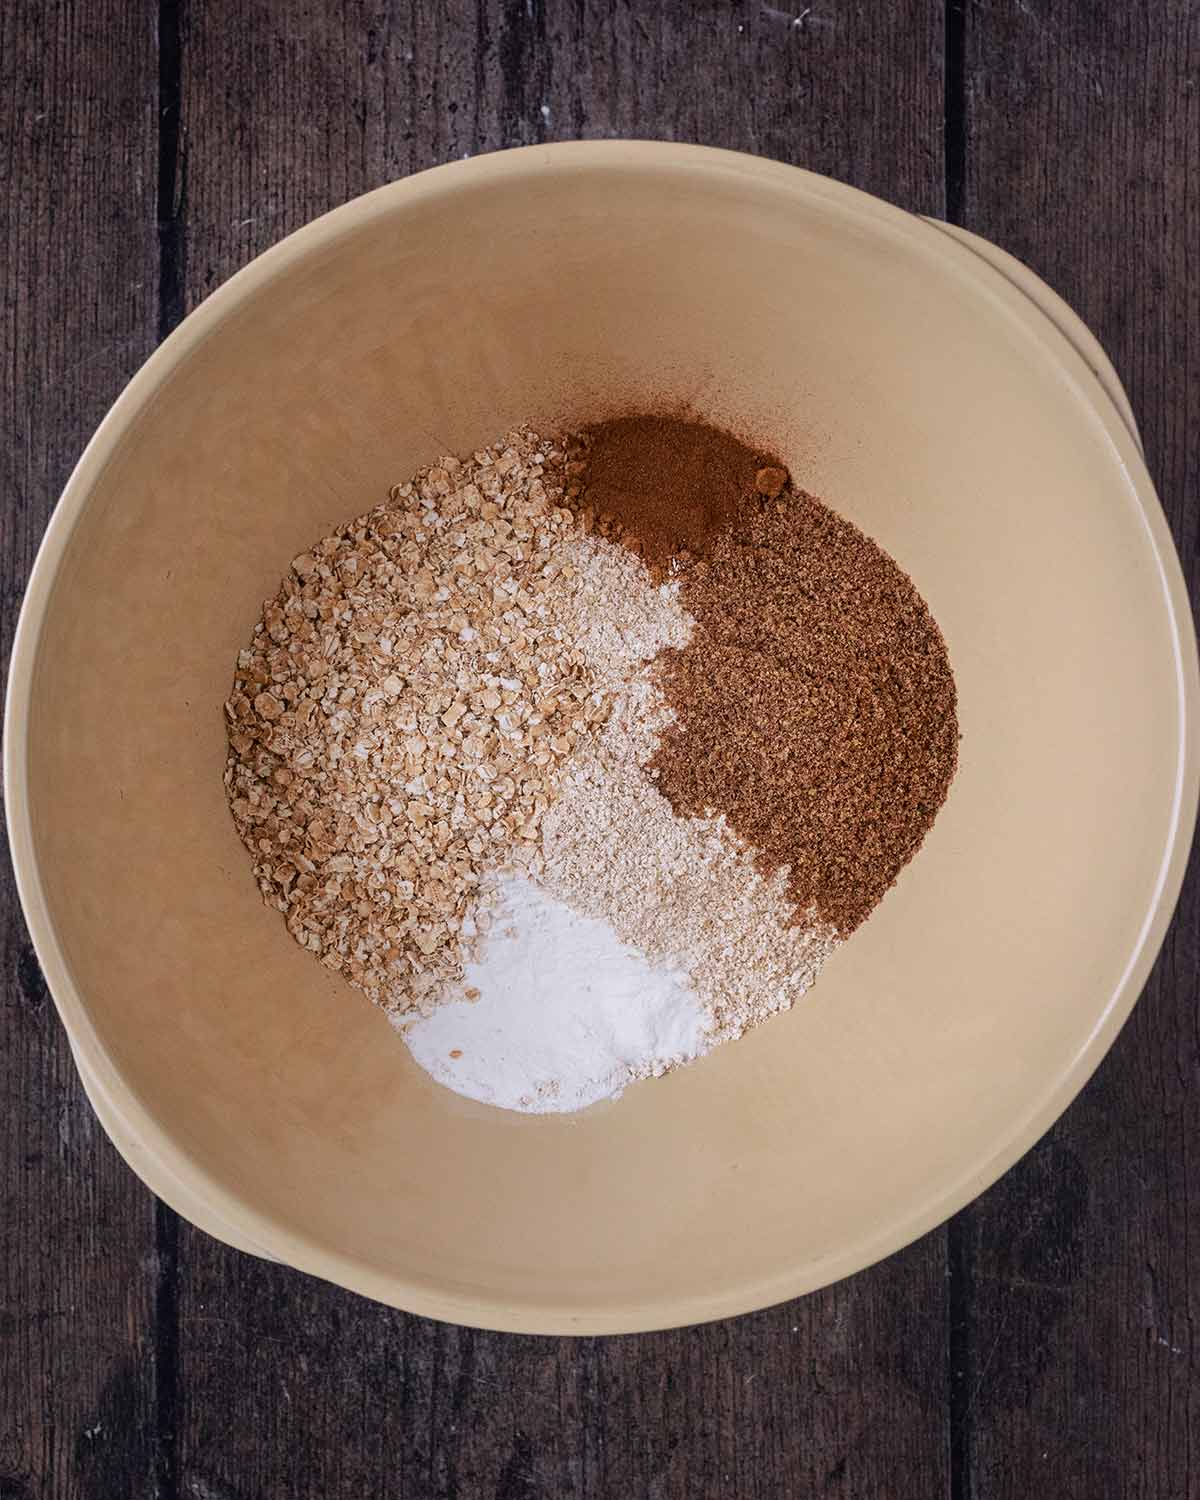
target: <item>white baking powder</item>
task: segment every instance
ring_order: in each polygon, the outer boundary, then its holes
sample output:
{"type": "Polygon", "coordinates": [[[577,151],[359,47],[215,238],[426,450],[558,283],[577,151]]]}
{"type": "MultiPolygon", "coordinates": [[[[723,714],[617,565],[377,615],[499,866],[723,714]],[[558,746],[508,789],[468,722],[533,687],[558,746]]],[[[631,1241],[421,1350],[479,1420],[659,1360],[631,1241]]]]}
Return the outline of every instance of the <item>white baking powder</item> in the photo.
{"type": "Polygon", "coordinates": [[[465,1096],[495,1106],[532,1113],[568,1112],[620,1094],[630,1081],[659,1074],[706,1051],[704,1011],[681,970],[652,966],[639,951],[620,942],[608,922],[579,914],[521,875],[506,874],[498,881],[490,928],[480,942],[476,959],[465,964],[464,982],[476,1000],[448,1000],[430,1015],[411,1022],[402,1032],[416,1061],[439,1082],[465,1096]]]}

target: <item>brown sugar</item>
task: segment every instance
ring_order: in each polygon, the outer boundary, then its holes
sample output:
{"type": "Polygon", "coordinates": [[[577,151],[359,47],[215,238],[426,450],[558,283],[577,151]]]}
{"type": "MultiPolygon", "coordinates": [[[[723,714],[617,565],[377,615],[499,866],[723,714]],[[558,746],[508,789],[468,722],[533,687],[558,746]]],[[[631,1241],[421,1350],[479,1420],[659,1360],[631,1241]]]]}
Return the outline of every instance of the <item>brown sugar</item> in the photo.
{"type": "Polygon", "coordinates": [[[757,471],[755,478],[755,488],[758,493],[770,499],[775,499],[782,493],[788,482],[789,476],[787,470],[781,467],[773,466],[767,466],[757,471]]]}
{"type": "Polygon", "coordinates": [[[846,936],[870,913],[917,850],[947,794],[957,763],[956,692],[943,637],[911,580],[875,543],[812,496],[789,490],[780,500],[747,509],[710,544],[711,557],[688,568],[681,577],[681,601],[697,622],[689,644],[660,657],[661,684],[677,719],[665,732],[652,765],[660,789],[680,815],[723,813],[732,829],[755,848],[765,871],[788,870],[788,893],[800,913],[813,912],[846,936]]]}

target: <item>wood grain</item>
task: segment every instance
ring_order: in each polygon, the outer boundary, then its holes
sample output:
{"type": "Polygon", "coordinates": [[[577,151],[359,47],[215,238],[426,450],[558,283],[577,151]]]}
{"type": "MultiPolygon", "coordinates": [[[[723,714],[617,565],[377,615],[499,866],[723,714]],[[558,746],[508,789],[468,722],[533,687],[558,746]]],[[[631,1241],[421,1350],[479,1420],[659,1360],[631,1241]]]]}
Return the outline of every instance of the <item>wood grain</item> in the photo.
{"type": "MultiPolygon", "coordinates": [[[[965,1283],[955,1341],[963,1498],[1086,1494],[1090,1500],[1185,1500],[1200,1493],[1200,1259],[1200,1105],[1197,1021],[1200,992],[1200,886],[1194,861],[1177,916],[1146,993],[1100,1072],[1045,1142],[953,1227],[953,1257],[965,1283]]],[[[963,36],[966,136],[962,201],[966,223],[1026,260],[1078,310],[1105,344],[1129,390],[1195,602],[1200,595],[1200,10],[1182,0],[1151,7],[1040,0],[995,4],[965,6],[963,36]]]]}
{"type": "MultiPolygon", "coordinates": [[[[827,1293],[734,1322],[660,1335],[604,1341],[524,1339],[449,1328],[372,1306],[341,1292],[238,1255],[184,1227],[179,1245],[179,1493],[224,1500],[291,1496],[554,1497],[845,1497],[947,1493],[948,1453],[944,1235],[937,1233],[887,1264],[827,1293]]],[[[681,4],[511,3],[412,8],[196,6],[182,32],[185,296],[190,306],[280,235],[355,194],[415,169],[497,147],[568,137],[638,136],[691,139],[774,155],[843,177],[927,212],[942,207],[942,13],[939,5],[773,7],[681,4]]]]}
{"type": "Polygon", "coordinates": [[[229,1500],[279,1496],[530,1497],[620,1496],[632,1500],[730,1495],[749,1500],[796,1496],[936,1495],[944,1492],[945,1336],[938,1257],[919,1244],[873,1272],[821,1295],[733,1321],[657,1335],[588,1340],[515,1337],[450,1327],[378,1308],[278,1267],[258,1266],[188,1232],[183,1243],[181,1493],[229,1500]]]}
{"type": "MultiPolygon", "coordinates": [[[[158,261],[155,223],[156,55],[153,23],[116,0],[94,0],[86,8],[17,3],[0,6],[0,125],[2,330],[0,516],[0,655],[6,664],[23,586],[55,498],[95,424],[155,342],[158,261]]],[[[6,1500],[105,1500],[117,1494],[152,1494],[158,1457],[154,1333],[157,1282],[153,1201],[116,1155],[88,1106],[22,923],[6,855],[0,879],[3,990],[0,994],[0,1100],[5,1138],[0,1154],[0,1495],[6,1500]]]]}

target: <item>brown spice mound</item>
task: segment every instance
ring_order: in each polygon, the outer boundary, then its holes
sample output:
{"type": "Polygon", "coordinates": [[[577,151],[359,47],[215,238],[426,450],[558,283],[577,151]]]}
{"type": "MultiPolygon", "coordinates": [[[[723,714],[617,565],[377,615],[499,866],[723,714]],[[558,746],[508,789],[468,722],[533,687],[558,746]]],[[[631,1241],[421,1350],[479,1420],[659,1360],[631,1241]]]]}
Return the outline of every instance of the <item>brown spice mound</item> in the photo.
{"type": "Polygon", "coordinates": [[[625,530],[639,541],[641,554],[655,577],[662,578],[672,560],[684,555],[705,556],[716,533],[734,521],[762,483],[770,487],[775,476],[788,477],[774,457],[756,453],[727,432],[699,422],[641,414],[614,419],[585,429],[577,472],[581,473],[585,524],[598,520],[602,532],[625,530]]]}
{"type": "Polygon", "coordinates": [[[652,766],[659,787],[680,815],[724,814],[733,830],[755,848],[766,872],[787,868],[789,894],[800,913],[814,912],[846,936],[871,912],[920,845],[946,795],[957,765],[956,688],[941,633],[910,579],[877,545],[810,495],[788,490],[779,500],[750,502],[731,526],[706,539],[709,556],[681,574],[681,602],[697,621],[690,643],[659,658],[660,682],[677,720],[664,734],[652,766]]]}

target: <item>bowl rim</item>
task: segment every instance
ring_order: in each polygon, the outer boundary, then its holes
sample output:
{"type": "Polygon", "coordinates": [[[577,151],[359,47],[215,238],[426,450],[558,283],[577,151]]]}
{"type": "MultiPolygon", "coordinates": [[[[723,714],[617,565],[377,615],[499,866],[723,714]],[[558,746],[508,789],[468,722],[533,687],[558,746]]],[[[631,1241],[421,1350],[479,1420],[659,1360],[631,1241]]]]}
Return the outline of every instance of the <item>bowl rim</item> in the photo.
{"type": "Polygon", "coordinates": [[[1026,265],[1009,252],[964,227],[926,215],[925,220],[984,259],[1027,294],[1060,330],[1083,359],[1103,389],[1104,394],[1129,431],[1144,458],[1144,445],[1129,398],[1108,355],[1092,332],[1077,314],[1026,265]]]}
{"type": "Polygon", "coordinates": [[[1200,783],[1196,728],[1200,681],[1192,613],[1176,549],[1136,438],[1096,373],[1063,330],[1080,322],[1055,293],[1023,265],[1019,283],[932,221],[806,169],[724,149],[658,141],[608,140],[520,147],[441,165],[382,186],[318,217],[251,261],[196,307],[142,364],[106,414],[69,477],[39,547],[15,631],[6,696],[3,759],[6,811],[15,878],[28,929],[89,1095],[120,1153],[154,1192],[220,1238],[222,1225],[236,1226],[239,1245],[397,1308],[459,1324],[512,1332],[586,1335],[649,1331],[738,1315],[822,1288],[887,1256],[937,1226],[984,1190],[1033,1145],[1074,1099],[1112,1044],[1142,990],[1174,911],[1189,854],[1200,783]],[[102,471],[166,378],[255,293],[298,261],[381,217],[437,197],[566,166],[572,171],[627,168],[750,180],[798,202],[828,204],[883,236],[916,244],[1031,335],[1103,434],[1138,506],[1155,559],[1173,640],[1180,727],[1171,825],[1152,898],[1124,972],[1075,1057],[1049,1079],[1029,1109],[981,1157],[906,1213],[823,1258],[744,1282],[727,1283],[699,1295],[588,1307],[449,1290],[432,1279],[382,1272],[360,1259],[317,1242],[244,1200],[183,1148],[115,1067],[76,986],[46,903],[28,803],[28,721],[43,625],[68,540],[102,471]]]}

